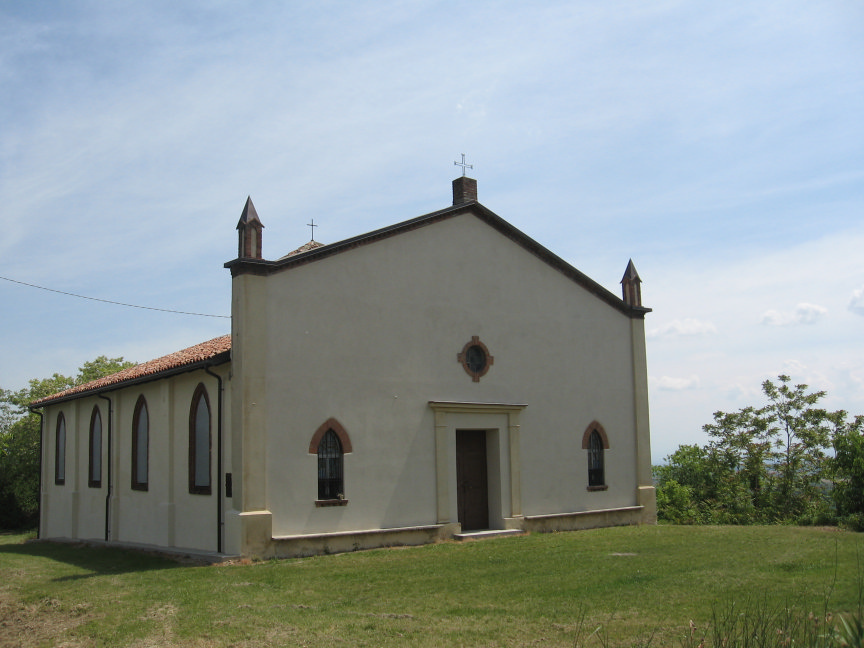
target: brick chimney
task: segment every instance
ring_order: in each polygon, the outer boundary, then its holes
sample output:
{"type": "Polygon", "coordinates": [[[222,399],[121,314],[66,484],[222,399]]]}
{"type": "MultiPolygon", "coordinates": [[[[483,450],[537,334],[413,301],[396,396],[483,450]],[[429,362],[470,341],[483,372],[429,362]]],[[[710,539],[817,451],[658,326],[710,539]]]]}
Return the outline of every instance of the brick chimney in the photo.
{"type": "Polygon", "coordinates": [[[461,176],[452,181],[453,193],[453,204],[454,206],[477,201],[477,180],[465,176],[461,176]]]}

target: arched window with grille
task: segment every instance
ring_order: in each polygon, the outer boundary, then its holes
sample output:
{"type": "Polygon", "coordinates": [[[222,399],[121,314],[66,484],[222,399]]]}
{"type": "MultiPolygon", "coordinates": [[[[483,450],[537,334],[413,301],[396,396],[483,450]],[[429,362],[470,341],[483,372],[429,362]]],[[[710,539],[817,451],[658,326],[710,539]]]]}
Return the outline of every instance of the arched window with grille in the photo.
{"type": "Polygon", "coordinates": [[[190,410],[189,425],[189,492],[193,494],[211,494],[211,420],[209,398],[203,383],[199,383],[193,396],[190,410]]]}
{"type": "Polygon", "coordinates": [[[309,448],[309,453],[317,455],[317,501],[319,506],[341,505],[347,503],[345,496],[344,461],[344,455],[352,451],[351,440],[343,427],[336,419],[331,418],[321,425],[313,436],[309,448]]]}
{"type": "Polygon", "coordinates": [[[588,458],[588,466],[589,486],[600,486],[605,483],[604,472],[604,461],[602,441],[597,431],[592,431],[589,441],[588,458]]]}
{"type": "Polygon", "coordinates": [[[132,436],[132,472],[131,487],[133,490],[148,491],[148,475],[149,463],[148,459],[149,445],[149,419],[148,410],[145,398],[142,394],[138,399],[134,410],[132,436]]]}
{"type": "Polygon", "coordinates": [[[65,484],[65,466],[66,444],[66,427],[64,414],[60,412],[57,419],[55,439],[55,484],[60,485],[65,484]]]}
{"type": "Polygon", "coordinates": [[[593,421],[584,432],[582,442],[582,449],[587,450],[588,472],[588,490],[603,490],[607,489],[605,474],[605,452],[609,447],[608,438],[602,425],[598,421],[593,421]]]}
{"type": "Polygon", "coordinates": [[[343,476],[343,453],[340,441],[334,430],[327,430],[318,447],[318,500],[333,500],[344,499],[343,476]]]}
{"type": "Polygon", "coordinates": [[[89,435],[89,452],[88,483],[89,487],[97,488],[101,487],[102,463],[102,423],[101,416],[98,405],[94,405],[91,417],[89,435]]]}

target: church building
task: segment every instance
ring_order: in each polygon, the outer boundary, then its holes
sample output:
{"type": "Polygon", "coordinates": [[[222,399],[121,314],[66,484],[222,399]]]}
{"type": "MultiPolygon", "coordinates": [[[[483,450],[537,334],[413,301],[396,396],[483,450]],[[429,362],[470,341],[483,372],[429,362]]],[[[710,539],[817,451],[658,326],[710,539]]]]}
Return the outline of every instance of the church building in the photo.
{"type": "Polygon", "coordinates": [[[288,255],[269,261],[262,256],[262,224],[250,198],[238,223],[238,257],[226,263],[232,283],[230,334],[39,400],[30,406],[43,414],[40,537],[250,557],[295,556],[429,542],[475,535],[564,530],[656,522],[656,503],[651,471],[645,331],[640,279],[631,261],[626,267],[620,298],[477,202],[477,181],[463,175],[454,181],[452,206],[326,246],[313,240],[288,255]]]}

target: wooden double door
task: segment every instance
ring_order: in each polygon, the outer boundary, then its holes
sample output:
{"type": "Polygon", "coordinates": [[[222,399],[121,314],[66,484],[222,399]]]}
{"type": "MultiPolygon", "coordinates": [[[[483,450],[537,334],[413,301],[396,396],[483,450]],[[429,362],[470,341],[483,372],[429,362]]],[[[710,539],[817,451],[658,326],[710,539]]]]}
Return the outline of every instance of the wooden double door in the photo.
{"type": "Polygon", "coordinates": [[[458,519],[463,531],[489,529],[489,511],[486,430],[456,430],[457,488],[458,519]]]}

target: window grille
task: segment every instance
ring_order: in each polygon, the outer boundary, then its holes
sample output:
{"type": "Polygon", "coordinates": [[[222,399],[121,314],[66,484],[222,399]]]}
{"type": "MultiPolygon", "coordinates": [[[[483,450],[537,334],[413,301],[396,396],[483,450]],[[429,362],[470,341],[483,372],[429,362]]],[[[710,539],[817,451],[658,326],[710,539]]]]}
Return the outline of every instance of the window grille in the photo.
{"type": "Polygon", "coordinates": [[[588,452],[588,468],[589,486],[601,486],[605,484],[604,467],[604,451],[602,438],[598,432],[595,430],[590,433],[588,452]]]}
{"type": "Polygon", "coordinates": [[[318,500],[332,500],[344,498],[343,479],[343,450],[337,434],[331,429],[325,433],[318,447],[318,500]]]}

